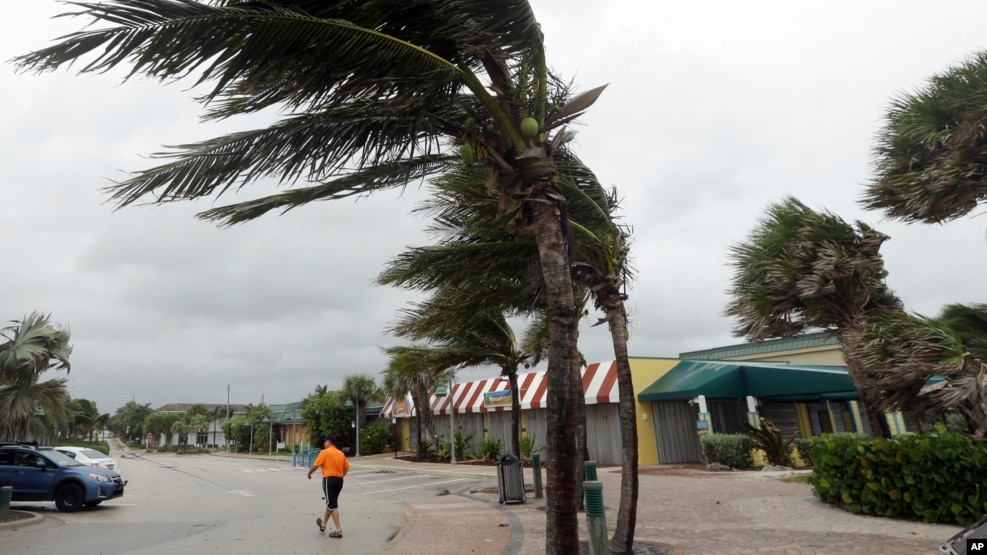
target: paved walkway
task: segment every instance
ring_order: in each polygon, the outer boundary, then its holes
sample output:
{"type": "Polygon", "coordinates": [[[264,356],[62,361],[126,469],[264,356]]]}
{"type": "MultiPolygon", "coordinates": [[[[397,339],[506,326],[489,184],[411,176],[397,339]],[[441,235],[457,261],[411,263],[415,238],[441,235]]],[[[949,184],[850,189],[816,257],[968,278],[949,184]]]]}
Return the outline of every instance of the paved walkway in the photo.
{"type": "MultiPolygon", "coordinates": [[[[820,555],[865,554],[902,555],[939,553],[938,545],[960,531],[961,527],[853,515],[819,502],[811,493],[811,485],[780,481],[788,473],[768,472],[708,472],[698,467],[642,467],[635,540],[667,546],[676,554],[777,554],[820,555]]],[[[353,464],[386,468],[412,468],[416,471],[475,476],[479,482],[471,488],[411,504],[415,517],[414,525],[396,540],[389,554],[435,553],[503,553],[530,555],[545,553],[545,499],[530,499],[524,504],[498,505],[496,467],[418,463],[411,463],[386,456],[372,456],[355,459],[353,464]]],[[[620,468],[600,468],[597,475],[603,485],[608,527],[612,531],[619,502],[620,468]]],[[[586,540],[585,516],[579,514],[582,539],[586,540]]],[[[530,469],[525,469],[527,485],[533,482],[530,469]]]]}

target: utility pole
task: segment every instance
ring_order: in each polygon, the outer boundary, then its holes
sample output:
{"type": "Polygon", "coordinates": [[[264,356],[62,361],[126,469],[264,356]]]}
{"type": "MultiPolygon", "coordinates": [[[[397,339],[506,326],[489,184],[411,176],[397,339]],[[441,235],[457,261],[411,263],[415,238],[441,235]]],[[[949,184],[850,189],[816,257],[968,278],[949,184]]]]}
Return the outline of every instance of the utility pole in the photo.
{"type": "MultiPolygon", "coordinates": [[[[228,393],[226,413],[226,422],[228,422],[230,418],[230,385],[228,385],[227,393],[228,393]]],[[[228,439],[224,431],[224,451],[228,451],[228,439]]]]}

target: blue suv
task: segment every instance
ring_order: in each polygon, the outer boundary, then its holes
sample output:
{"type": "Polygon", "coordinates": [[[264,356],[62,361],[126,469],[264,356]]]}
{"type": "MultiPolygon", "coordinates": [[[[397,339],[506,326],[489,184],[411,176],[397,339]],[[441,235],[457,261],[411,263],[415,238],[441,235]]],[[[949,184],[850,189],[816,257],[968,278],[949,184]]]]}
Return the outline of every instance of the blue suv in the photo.
{"type": "Polygon", "coordinates": [[[85,465],[67,456],[53,450],[41,449],[29,444],[0,444],[0,486],[12,486],[12,501],[54,501],[59,511],[72,512],[84,507],[93,507],[105,500],[123,496],[126,483],[118,472],[85,465]]]}

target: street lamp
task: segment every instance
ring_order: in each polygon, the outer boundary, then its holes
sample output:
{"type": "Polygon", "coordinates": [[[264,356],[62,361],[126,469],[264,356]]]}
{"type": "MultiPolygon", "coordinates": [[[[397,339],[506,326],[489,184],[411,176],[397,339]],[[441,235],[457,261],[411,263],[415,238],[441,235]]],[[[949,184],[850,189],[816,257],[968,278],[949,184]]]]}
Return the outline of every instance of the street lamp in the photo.
{"type": "MultiPolygon", "coordinates": [[[[355,456],[360,457],[359,448],[359,398],[357,393],[356,397],[356,401],[354,419],[351,424],[351,427],[355,429],[356,438],[355,451],[355,456]]],[[[347,399],[343,406],[347,407],[354,406],[353,402],[351,400],[347,399]]]]}
{"type": "Polygon", "coordinates": [[[252,455],[253,434],[254,430],[254,423],[253,419],[251,419],[250,424],[250,438],[248,450],[248,454],[252,455]]]}

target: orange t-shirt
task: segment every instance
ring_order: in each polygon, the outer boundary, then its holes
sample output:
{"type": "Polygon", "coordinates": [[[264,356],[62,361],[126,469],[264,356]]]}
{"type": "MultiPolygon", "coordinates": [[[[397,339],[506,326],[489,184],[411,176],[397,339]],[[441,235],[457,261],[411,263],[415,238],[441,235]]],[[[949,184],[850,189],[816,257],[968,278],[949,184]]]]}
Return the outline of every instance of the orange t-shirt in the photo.
{"type": "Polygon", "coordinates": [[[334,445],[322,450],[318,455],[313,466],[317,466],[321,467],[321,474],[323,478],[330,477],[344,477],[350,467],[348,460],[343,452],[337,449],[334,445]]]}

